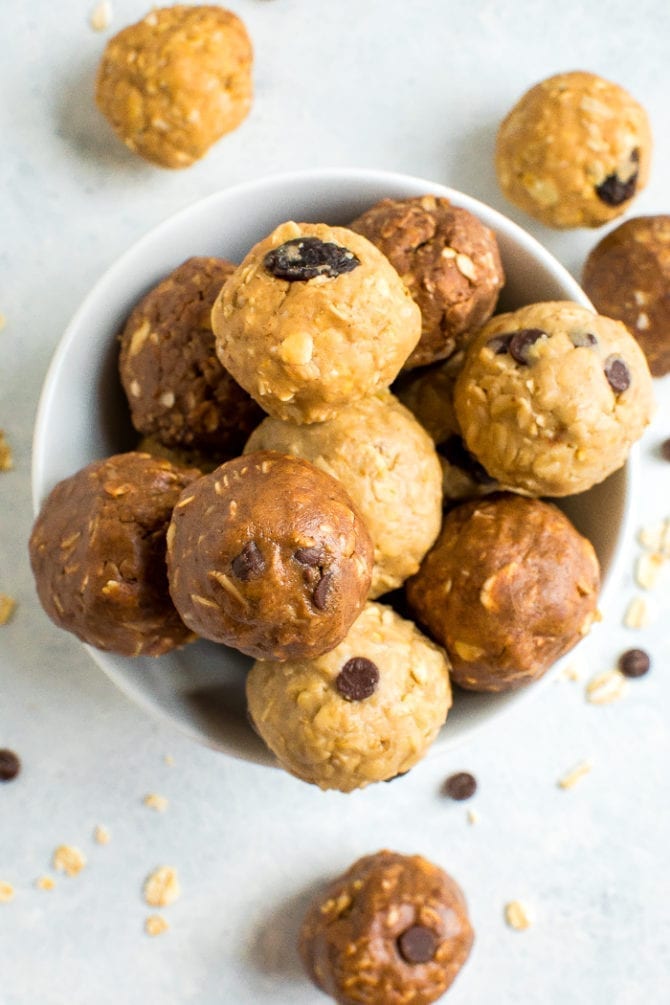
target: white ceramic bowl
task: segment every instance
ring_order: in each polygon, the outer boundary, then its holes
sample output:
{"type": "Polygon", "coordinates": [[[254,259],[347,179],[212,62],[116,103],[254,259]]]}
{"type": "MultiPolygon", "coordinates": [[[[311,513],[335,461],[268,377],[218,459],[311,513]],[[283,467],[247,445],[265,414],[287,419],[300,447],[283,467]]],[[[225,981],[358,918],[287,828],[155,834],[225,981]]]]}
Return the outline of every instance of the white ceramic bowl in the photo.
{"type": "MultiPolygon", "coordinates": [[[[473,212],[497,234],[507,279],[498,310],[543,300],[567,299],[591,306],[575,280],[539,243],[506,217],[471,197],[426,180],[381,171],[344,169],[300,172],[268,177],[221,191],[172,216],[137,242],[98,281],[66,329],[50,365],[40,399],[33,444],[33,502],[36,513],[53,485],[93,460],[134,447],[135,441],[116,370],[117,334],[134,305],[150,288],[190,255],[214,255],[240,261],[250,247],[282,222],[290,219],[345,225],[382,197],[400,198],[433,193],[473,212]]],[[[86,647],[97,665],[135,702],[167,719],[198,740],[240,758],[270,764],[275,762],[247,724],[244,693],[245,671],[251,661],[229,649],[202,641],[160,658],[123,658],[86,647]]],[[[630,516],[633,458],[624,468],[596,487],[561,504],[581,532],[592,540],[601,563],[606,590],[616,577],[615,562],[630,516]]],[[[541,682],[507,695],[460,694],[432,751],[447,749],[539,687],[541,682]]],[[[557,673],[558,663],[542,681],[557,673]]]]}

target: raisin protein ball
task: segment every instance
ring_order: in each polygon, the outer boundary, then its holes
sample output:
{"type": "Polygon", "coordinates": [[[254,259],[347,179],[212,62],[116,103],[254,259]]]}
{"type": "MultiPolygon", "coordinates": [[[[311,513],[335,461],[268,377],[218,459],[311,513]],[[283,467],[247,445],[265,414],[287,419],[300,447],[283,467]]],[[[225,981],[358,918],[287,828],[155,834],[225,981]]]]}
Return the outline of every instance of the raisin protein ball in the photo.
{"type": "Polygon", "coordinates": [[[266,450],[231,460],[187,488],[176,505],[168,533],[168,573],[172,598],[185,623],[199,636],[234,647],[251,657],[278,660],[318,655],[338,645],[363,607],[370,585],[373,552],[372,543],[361,516],[339,481],[305,461],[266,450]]]}
{"type": "Polygon", "coordinates": [[[251,436],[245,450],[269,449],[305,458],[341,481],[360,510],[374,543],[374,566],[370,594],[373,598],[398,587],[418,569],[420,561],[439,533],[442,512],[441,469],[433,444],[421,426],[390,392],[384,391],[343,408],[331,419],[321,423],[300,426],[270,417],[266,418],[251,436]]]}
{"type": "Polygon", "coordinates": [[[624,213],[648,180],[652,143],[650,124],[644,108],[621,87],[591,73],[576,71],[556,75],[542,81],[525,93],[500,124],[497,137],[495,164],[500,187],[510,201],[548,226],[558,228],[598,227],[624,213]]]}
{"type": "Polygon", "coordinates": [[[235,268],[234,264],[219,258],[193,257],[184,262],[146,294],[133,310],[124,327],[120,340],[119,370],[135,429],[146,436],[152,436],[165,445],[232,455],[239,454],[247,435],[261,419],[262,411],[221,365],[216,355],[211,324],[211,308],[222,287],[235,268]]]}
{"type": "Polygon", "coordinates": [[[33,527],[29,545],[31,563],[39,598],[45,611],[56,624],[94,647],[128,656],[159,656],[195,638],[181,620],[170,598],[165,562],[166,534],[172,511],[183,489],[200,476],[200,471],[179,468],[166,461],[133,451],[93,463],[57,484],[45,501],[33,527]]]}
{"type": "Polygon", "coordinates": [[[270,415],[300,424],[327,420],[344,406],[391,384],[420,337],[421,321],[419,309],[392,265],[371,242],[350,230],[318,224],[283,223],[251,250],[223,289],[211,313],[219,357],[224,366],[270,415]]]}
{"type": "Polygon", "coordinates": [[[599,313],[623,321],[643,349],[653,376],[660,377],[670,372],[670,215],[657,215],[631,218],[607,234],[590,252],[583,270],[583,288],[599,313]]]}
{"type": "Polygon", "coordinates": [[[421,310],[422,330],[420,341],[405,363],[407,368],[425,365],[449,356],[492,315],[505,278],[495,234],[468,210],[452,205],[448,199],[426,195],[407,199],[383,199],[351,223],[350,227],[370,240],[384,253],[400,275],[421,310]]]}
{"type": "Polygon", "coordinates": [[[389,607],[369,601],[343,641],[331,651],[314,659],[293,660],[279,666],[266,661],[256,661],[247,679],[248,710],[258,732],[285,770],[323,789],[337,789],[345,793],[373,782],[388,780],[409,770],[424,756],[445,720],[451,703],[449,664],[442,649],[422,635],[411,621],[403,619],[389,607]]]}
{"type": "Polygon", "coordinates": [[[478,691],[505,691],[536,679],[586,634],[597,615],[599,567],[593,547],[555,505],[535,499],[503,493],[459,504],[446,515],[440,537],[423,562],[419,573],[406,583],[407,600],[419,623],[446,649],[452,664],[452,679],[462,687],[478,691]]]}
{"type": "Polygon", "coordinates": [[[455,411],[466,445],[489,474],[505,487],[535,495],[563,496],[585,491],[625,464],[630,447],[642,434],[653,412],[652,381],[643,352],[623,324],[571,302],[536,303],[492,318],[469,347],[455,387],[455,411]]]}
{"type": "Polygon", "coordinates": [[[243,22],[231,12],[215,5],[177,5],[153,10],[137,23],[123,29],[108,42],[98,69],[95,102],[118,136],[128,148],[154,164],[169,168],[185,168],[203,156],[216,141],[239,125],[249,112],[252,100],[252,45],[243,22]]]}
{"type": "Polygon", "coordinates": [[[442,996],[452,984],[469,955],[474,938],[464,895],[455,880],[441,868],[419,855],[406,855],[383,850],[359,859],[342,875],[332,881],[308,909],[300,930],[299,951],[307,973],[316,986],[343,1005],[428,1005],[442,996]]]}

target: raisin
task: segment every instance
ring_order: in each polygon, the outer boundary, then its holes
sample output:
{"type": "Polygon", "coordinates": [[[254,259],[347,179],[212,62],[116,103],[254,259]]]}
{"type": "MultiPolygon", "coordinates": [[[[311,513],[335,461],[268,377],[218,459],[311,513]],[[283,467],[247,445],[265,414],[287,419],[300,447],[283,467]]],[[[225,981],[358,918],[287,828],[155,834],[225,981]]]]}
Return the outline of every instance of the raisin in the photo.
{"type": "Polygon", "coordinates": [[[348,249],[332,242],[325,242],[316,237],[301,237],[289,240],[266,254],[263,264],[266,270],[275,277],[289,281],[305,281],[321,275],[331,279],[351,271],[361,264],[356,255],[348,249]]]}

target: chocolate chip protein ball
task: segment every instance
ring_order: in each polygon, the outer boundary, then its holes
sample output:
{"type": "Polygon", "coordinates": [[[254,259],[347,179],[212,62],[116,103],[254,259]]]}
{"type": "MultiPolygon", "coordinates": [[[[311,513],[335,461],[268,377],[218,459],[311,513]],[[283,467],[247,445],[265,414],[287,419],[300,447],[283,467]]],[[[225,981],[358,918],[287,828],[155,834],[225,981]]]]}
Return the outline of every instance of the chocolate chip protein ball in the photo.
{"type": "Polygon", "coordinates": [[[421,313],[394,268],[370,241],[346,228],[288,222],[280,226],[252,249],[223,289],[213,309],[212,320],[220,361],[270,415],[297,423],[319,422],[331,418],[341,407],[390,385],[420,337],[421,313]]]}
{"type": "Polygon", "coordinates": [[[46,613],[57,625],[96,648],[128,656],[159,656],[195,638],[179,617],[170,598],[165,561],[166,534],[172,511],[182,490],[200,476],[199,470],[178,468],[169,462],[138,452],[128,452],[93,463],[57,484],[45,501],[33,527],[29,543],[30,559],[39,598],[46,613]]]}
{"type": "Polygon", "coordinates": [[[298,659],[279,665],[257,660],[247,679],[248,710],[259,734],[285,770],[323,789],[337,789],[346,793],[374,782],[388,780],[409,770],[424,756],[445,720],[451,703],[449,664],[442,649],[422,635],[411,621],[403,619],[389,607],[369,601],[340,645],[315,659],[298,659]]]}
{"type": "Polygon", "coordinates": [[[340,482],[306,461],[269,451],[261,451],[225,463],[186,489],[176,504],[168,533],[168,571],[171,595],[183,621],[198,635],[233,647],[250,656],[271,661],[316,656],[333,648],[342,640],[364,605],[371,581],[373,546],[360,514],[340,482]]]}
{"type": "Polygon", "coordinates": [[[301,426],[270,417],[266,418],[250,437],[245,451],[268,449],[305,458],[340,480],[359,509],[374,542],[374,565],[370,594],[373,598],[400,586],[408,576],[417,571],[421,560],[439,533],[442,513],[441,468],[431,439],[405,407],[388,390],[342,408],[333,418],[322,423],[301,426]]]}
{"type": "Polygon", "coordinates": [[[184,262],[145,295],[130,314],[120,338],[119,372],[130,409],[132,422],[137,431],[169,446],[230,456],[239,454],[249,433],[262,418],[262,410],[221,365],[216,355],[211,322],[211,309],[222,287],[235,269],[234,263],[212,257],[193,257],[184,262]]]}
{"type": "Polygon", "coordinates": [[[108,42],[98,69],[96,85],[96,104],[118,136],[128,148],[154,164],[169,168],[185,168],[203,156],[216,141],[239,125],[249,112],[252,100],[252,45],[243,22],[231,12],[215,5],[192,6],[177,5],[153,10],[137,23],[123,29],[108,42]]]}
{"type": "Polygon", "coordinates": [[[643,350],[652,375],[659,378],[670,371],[670,215],[655,215],[629,219],[607,234],[591,251],[584,266],[582,285],[595,307],[600,313],[624,322],[643,350]]]}
{"type": "Polygon", "coordinates": [[[504,691],[524,685],[542,676],[553,663],[586,635],[597,616],[599,565],[592,545],[553,504],[509,493],[502,493],[482,499],[467,501],[453,508],[445,517],[440,537],[425,559],[418,574],[406,583],[407,600],[416,618],[447,651],[452,664],[452,680],[465,688],[477,691],[504,691]]]}
{"type": "Polygon", "coordinates": [[[428,1005],[442,996],[452,984],[469,955],[474,938],[464,895],[455,880],[441,868],[419,855],[407,855],[384,850],[359,859],[342,875],[332,881],[309,908],[302,923],[299,940],[299,951],[307,973],[316,986],[343,1005],[428,1005]]]}
{"type": "Polygon", "coordinates": [[[425,365],[449,356],[492,315],[505,278],[495,234],[468,210],[455,206],[446,198],[426,196],[396,200],[388,198],[381,200],[351,223],[350,227],[370,240],[382,251],[400,275],[421,310],[422,330],[420,341],[404,364],[408,368],[425,365]]]}
{"type": "Polygon", "coordinates": [[[496,144],[495,165],[500,186],[505,196],[514,204],[551,228],[598,227],[624,213],[647,182],[652,148],[651,128],[644,108],[620,86],[591,73],[576,71],[556,75],[540,82],[523,95],[500,125],[496,144]]]}
{"type": "Polygon", "coordinates": [[[624,464],[631,446],[642,434],[653,412],[652,382],[643,352],[622,323],[597,314],[577,304],[562,301],[531,304],[511,313],[498,315],[488,322],[469,348],[455,387],[455,411],[466,445],[488,472],[505,487],[535,495],[563,496],[581,492],[598,483],[624,464]]]}

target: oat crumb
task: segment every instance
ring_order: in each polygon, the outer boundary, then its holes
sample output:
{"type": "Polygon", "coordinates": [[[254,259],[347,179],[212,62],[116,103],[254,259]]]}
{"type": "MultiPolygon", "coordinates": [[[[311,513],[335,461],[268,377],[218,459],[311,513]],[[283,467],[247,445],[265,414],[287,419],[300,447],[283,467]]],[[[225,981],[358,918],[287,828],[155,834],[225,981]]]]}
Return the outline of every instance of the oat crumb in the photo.
{"type": "Polygon", "coordinates": [[[179,898],[181,891],[180,885],[176,870],[172,867],[162,866],[154,870],[145,881],[143,890],[146,903],[150,906],[157,907],[164,907],[173,903],[179,898]]]}
{"type": "Polygon", "coordinates": [[[0,471],[9,471],[13,469],[13,454],[10,446],[5,437],[4,431],[0,428],[0,471]]]}
{"type": "Polygon", "coordinates": [[[661,572],[667,560],[667,556],[658,551],[645,551],[638,557],[635,568],[635,579],[638,585],[644,589],[653,589],[657,584],[661,572]]]}
{"type": "Polygon", "coordinates": [[[508,926],[518,931],[526,930],[531,926],[532,922],[527,905],[518,900],[514,900],[507,903],[504,908],[505,920],[508,926]]]}
{"type": "Polygon", "coordinates": [[[153,793],[150,793],[144,797],[143,802],[146,806],[160,813],[165,812],[168,807],[169,803],[167,798],[161,795],[153,793]]]}
{"type": "Polygon", "coordinates": [[[9,622],[16,606],[15,600],[10,596],[0,592],[0,625],[3,625],[9,622]]]}
{"type": "Polygon", "coordinates": [[[14,887],[8,882],[0,880],[0,903],[10,901],[14,898],[15,892],[14,887]]]}
{"type": "Polygon", "coordinates": [[[92,29],[100,32],[106,30],[111,23],[112,17],[112,6],[110,0],[100,0],[91,11],[89,22],[92,29]]]}
{"type": "Polygon", "coordinates": [[[630,628],[637,629],[646,627],[650,624],[652,619],[649,606],[643,597],[637,596],[632,599],[627,608],[624,617],[624,625],[630,628]]]}
{"type": "Polygon", "coordinates": [[[561,681],[579,682],[581,679],[583,671],[582,667],[577,665],[574,661],[565,666],[560,673],[557,679],[561,681]]]}
{"type": "Polygon", "coordinates": [[[46,891],[50,891],[54,889],[56,884],[54,879],[48,875],[44,875],[35,880],[35,885],[38,889],[46,891]]]}
{"type": "Polygon", "coordinates": [[[83,869],[86,864],[86,859],[83,853],[77,847],[66,845],[60,845],[55,850],[53,856],[53,867],[58,871],[62,871],[68,876],[75,876],[83,869]]]}
{"type": "Polygon", "coordinates": [[[590,703],[599,705],[612,703],[623,698],[628,689],[628,683],[623,673],[617,669],[610,669],[592,677],[587,684],[585,690],[587,699],[590,703]]]}
{"type": "Polygon", "coordinates": [[[585,760],[559,778],[557,783],[560,788],[565,790],[573,788],[576,784],[592,770],[593,765],[591,760],[585,760]]]}
{"type": "Polygon", "coordinates": [[[169,754],[165,754],[163,759],[165,764],[170,767],[174,766],[175,762],[173,756],[169,754]]]}
{"type": "Polygon", "coordinates": [[[470,808],[467,810],[466,819],[470,825],[474,825],[478,823],[480,819],[478,812],[474,808],[470,808]]]}
{"type": "Polygon", "coordinates": [[[154,914],[147,917],[144,926],[146,934],[150,936],[156,936],[161,934],[168,930],[169,926],[168,922],[162,916],[154,914]]]}
{"type": "Polygon", "coordinates": [[[97,844],[104,845],[108,844],[111,838],[109,830],[103,825],[96,825],[93,834],[94,839],[97,844]]]}
{"type": "Polygon", "coordinates": [[[2,331],[6,326],[7,321],[5,316],[1,312],[0,315],[0,331],[2,331]]]}

